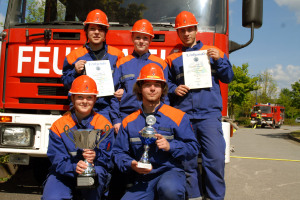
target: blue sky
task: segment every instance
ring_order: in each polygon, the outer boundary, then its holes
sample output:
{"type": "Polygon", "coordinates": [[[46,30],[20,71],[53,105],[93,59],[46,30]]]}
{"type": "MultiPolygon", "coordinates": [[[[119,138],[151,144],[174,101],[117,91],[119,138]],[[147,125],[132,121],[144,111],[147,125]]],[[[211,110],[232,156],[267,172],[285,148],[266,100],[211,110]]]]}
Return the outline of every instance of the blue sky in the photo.
{"type": "MultiPolygon", "coordinates": [[[[268,70],[272,75],[279,88],[287,88],[291,89],[291,84],[300,79],[300,39],[297,37],[300,37],[300,0],[264,0],[263,17],[263,24],[261,28],[254,31],[254,41],[247,47],[232,53],[229,56],[231,63],[237,66],[241,66],[244,62],[249,64],[249,75],[256,75],[265,71],[268,70]]],[[[250,38],[250,29],[242,27],[242,0],[230,0],[230,17],[229,21],[230,25],[229,29],[230,33],[230,40],[243,44],[247,42],[250,38]]],[[[7,0],[0,0],[0,22],[4,22],[4,16],[7,0]]]]}
{"type": "MultiPolygon", "coordinates": [[[[286,88],[291,89],[291,84],[300,80],[300,31],[300,0],[264,0],[263,17],[263,26],[259,29],[255,29],[254,36],[254,40],[248,47],[234,52],[229,55],[231,63],[237,66],[240,66],[244,63],[249,63],[249,75],[256,75],[267,70],[267,71],[271,73],[279,88],[286,88]]],[[[246,43],[250,38],[250,29],[242,27],[242,0],[230,0],[230,30],[230,39],[239,43],[242,44],[246,43]]]]}

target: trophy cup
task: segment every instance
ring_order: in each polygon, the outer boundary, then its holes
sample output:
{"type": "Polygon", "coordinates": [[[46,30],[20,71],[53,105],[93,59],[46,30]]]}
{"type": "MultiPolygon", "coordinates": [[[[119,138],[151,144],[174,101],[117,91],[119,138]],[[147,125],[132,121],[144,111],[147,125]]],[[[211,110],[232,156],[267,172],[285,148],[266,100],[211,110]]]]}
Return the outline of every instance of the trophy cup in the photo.
{"type": "MultiPolygon", "coordinates": [[[[99,145],[109,134],[110,129],[109,125],[105,125],[105,129],[104,130],[100,129],[96,129],[96,130],[92,129],[80,130],[82,129],[72,131],[70,130],[68,125],[65,125],[64,130],[68,138],[75,144],[75,148],[86,149],[93,149],[97,146],[99,149],[99,145]],[[73,135],[74,140],[69,136],[70,131],[73,135]]],[[[96,187],[97,183],[97,179],[94,166],[85,159],[84,161],[88,166],[82,174],[78,174],[77,179],[77,187],[80,188],[91,188],[96,187]]]]}
{"type": "Polygon", "coordinates": [[[156,139],[155,134],[158,132],[151,126],[154,125],[156,122],[156,118],[153,116],[155,115],[150,115],[146,117],[146,122],[148,126],[145,127],[139,132],[141,141],[144,145],[144,152],[137,166],[139,168],[144,168],[151,169],[152,167],[151,163],[149,161],[149,156],[148,154],[150,147],[151,144],[155,143],[156,139]]]}

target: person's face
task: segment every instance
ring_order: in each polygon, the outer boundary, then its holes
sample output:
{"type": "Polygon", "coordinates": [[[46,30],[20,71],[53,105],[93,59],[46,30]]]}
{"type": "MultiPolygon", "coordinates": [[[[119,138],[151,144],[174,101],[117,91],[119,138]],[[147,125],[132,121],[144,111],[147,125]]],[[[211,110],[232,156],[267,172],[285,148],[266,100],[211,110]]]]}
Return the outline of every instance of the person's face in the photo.
{"type": "Polygon", "coordinates": [[[151,36],[146,34],[134,32],[132,34],[132,39],[134,46],[134,50],[140,55],[142,55],[148,52],[150,43],[151,43],[151,36]]]}
{"type": "Polygon", "coordinates": [[[195,45],[196,43],[196,38],[197,30],[196,26],[191,26],[189,27],[181,28],[177,30],[177,33],[180,39],[185,47],[191,47],[195,45]]]}
{"type": "Polygon", "coordinates": [[[147,102],[152,103],[156,103],[160,101],[160,98],[162,94],[162,85],[161,81],[158,81],[150,80],[148,81],[144,81],[141,88],[141,92],[143,97],[143,103],[147,102]]]}
{"type": "Polygon", "coordinates": [[[105,30],[107,29],[103,26],[102,26],[95,24],[89,24],[87,31],[87,34],[89,42],[94,45],[98,45],[104,42],[105,40],[106,34],[105,30]]]}
{"type": "Polygon", "coordinates": [[[86,116],[90,114],[96,101],[96,95],[88,95],[78,94],[74,94],[71,96],[74,107],[77,112],[83,116],[86,116]]]}

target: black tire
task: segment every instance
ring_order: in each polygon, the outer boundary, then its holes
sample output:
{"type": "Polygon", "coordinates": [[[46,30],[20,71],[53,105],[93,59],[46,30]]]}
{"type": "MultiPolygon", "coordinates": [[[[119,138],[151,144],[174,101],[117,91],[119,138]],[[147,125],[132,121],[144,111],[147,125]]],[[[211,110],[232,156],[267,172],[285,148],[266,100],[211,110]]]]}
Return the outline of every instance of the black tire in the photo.
{"type": "Polygon", "coordinates": [[[32,165],[34,178],[35,178],[39,185],[42,185],[46,179],[49,172],[49,169],[51,165],[51,163],[48,158],[32,158],[32,165]]]}
{"type": "Polygon", "coordinates": [[[281,128],[281,125],[283,124],[279,123],[274,127],[279,128],[281,128]]]}
{"type": "Polygon", "coordinates": [[[271,125],[274,130],[275,128],[275,121],[273,121],[272,125],[271,125]]]}

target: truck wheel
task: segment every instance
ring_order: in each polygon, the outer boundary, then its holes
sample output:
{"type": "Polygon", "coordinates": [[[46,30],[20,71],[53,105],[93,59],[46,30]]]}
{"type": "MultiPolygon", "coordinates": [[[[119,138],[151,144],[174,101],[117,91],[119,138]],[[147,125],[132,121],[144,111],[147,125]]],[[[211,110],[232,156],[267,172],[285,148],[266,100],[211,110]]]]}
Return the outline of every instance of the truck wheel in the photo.
{"type": "Polygon", "coordinates": [[[45,181],[47,176],[49,172],[49,169],[51,165],[51,163],[48,158],[32,158],[33,169],[33,173],[34,177],[40,186],[41,185],[42,185],[44,181],[45,181]]]}
{"type": "Polygon", "coordinates": [[[18,166],[10,163],[1,163],[0,166],[0,183],[4,183],[8,181],[17,171],[18,170],[18,166]]]}
{"type": "Polygon", "coordinates": [[[275,121],[273,121],[272,125],[271,125],[274,130],[275,127],[275,121]]]}

